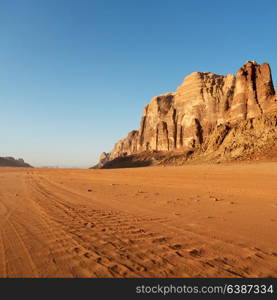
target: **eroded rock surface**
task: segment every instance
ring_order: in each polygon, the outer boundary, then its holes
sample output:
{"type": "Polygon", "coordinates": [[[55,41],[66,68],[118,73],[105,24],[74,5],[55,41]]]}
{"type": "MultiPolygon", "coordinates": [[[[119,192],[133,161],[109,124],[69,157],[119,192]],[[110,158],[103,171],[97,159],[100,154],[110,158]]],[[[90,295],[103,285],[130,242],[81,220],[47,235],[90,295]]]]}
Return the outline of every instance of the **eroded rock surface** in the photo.
{"type": "MultiPolygon", "coordinates": [[[[227,134],[225,128],[231,128],[240,122],[267,114],[276,103],[276,96],[272,80],[270,67],[268,63],[258,64],[254,61],[248,61],[240,68],[235,76],[231,74],[227,75],[218,75],[207,72],[195,72],[187,76],[174,93],[170,93],[158,96],[152,99],[144,109],[141,121],[140,128],[129,133],[127,137],[117,142],[108,157],[109,160],[128,155],[141,153],[147,151],[193,151],[200,148],[207,144],[209,138],[215,130],[218,132],[223,128],[222,133],[217,142],[223,141],[227,134]]],[[[210,150],[213,146],[203,147],[210,150]]]]}

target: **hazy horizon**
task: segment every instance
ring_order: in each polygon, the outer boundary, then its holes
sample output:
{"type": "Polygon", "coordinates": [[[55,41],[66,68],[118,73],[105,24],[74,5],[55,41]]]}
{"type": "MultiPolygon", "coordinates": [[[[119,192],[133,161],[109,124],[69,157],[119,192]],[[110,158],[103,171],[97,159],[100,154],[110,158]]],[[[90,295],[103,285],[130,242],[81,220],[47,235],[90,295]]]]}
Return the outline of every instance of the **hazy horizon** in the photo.
{"type": "Polygon", "coordinates": [[[101,152],[111,150],[115,142],[132,130],[138,128],[143,108],[154,96],[175,90],[189,73],[196,71],[207,71],[219,74],[233,74],[248,60],[255,60],[259,63],[268,62],[271,66],[274,83],[277,77],[277,44],[275,37],[277,2],[273,1],[233,1],[227,5],[224,1],[204,1],[200,4],[193,1],[91,1],[17,0],[0,4],[0,65],[0,124],[2,129],[0,134],[1,142],[0,156],[11,156],[22,158],[33,166],[90,167],[96,163],[101,152]]]}

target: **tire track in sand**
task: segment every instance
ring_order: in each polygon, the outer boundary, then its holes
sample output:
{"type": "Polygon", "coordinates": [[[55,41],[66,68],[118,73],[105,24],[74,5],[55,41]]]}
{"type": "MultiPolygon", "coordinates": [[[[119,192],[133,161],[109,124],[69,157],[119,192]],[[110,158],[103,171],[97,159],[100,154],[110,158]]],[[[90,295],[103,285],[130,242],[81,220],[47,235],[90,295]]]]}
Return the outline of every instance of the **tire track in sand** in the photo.
{"type": "Polygon", "coordinates": [[[7,277],[6,264],[6,260],[5,249],[3,237],[2,228],[0,228],[0,247],[1,245],[0,252],[0,256],[2,259],[2,261],[0,265],[0,277],[7,277]]]}
{"type": "Polygon", "coordinates": [[[80,247],[75,247],[74,250],[78,255],[82,255],[88,259],[93,258],[106,267],[112,276],[130,276],[130,274],[142,276],[201,276],[216,276],[243,277],[251,275],[251,269],[246,265],[240,268],[236,267],[236,257],[227,253],[223,258],[213,251],[212,255],[200,245],[213,248],[218,245],[208,245],[203,237],[184,230],[177,230],[183,238],[172,236],[167,236],[163,233],[155,232],[148,229],[150,224],[157,222],[167,227],[169,234],[173,228],[167,224],[167,220],[163,218],[138,217],[110,209],[93,209],[86,207],[75,206],[65,199],[83,197],[49,182],[40,177],[41,179],[33,178],[33,183],[38,193],[43,194],[60,212],[56,222],[79,243],[80,247]]]}
{"type": "Polygon", "coordinates": [[[40,171],[36,170],[22,173],[19,182],[23,183],[20,187],[20,199],[9,198],[12,193],[11,187],[4,203],[3,212],[13,210],[0,231],[0,254],[2,258],[1,262],[0,276],[11,277],[122,277],[261,277],[271,276],[277,273],[276,267],[276,257],[262,250],[213,237],[207,237],[204,233],[195,231],[193,227],[185,226],[180,226],[172,219],[155,214],[149,210],[139,216],[134,209],[130,210],[128,204],[123,212],[107,202],[102,202],[91,195],[85,195],[74,189],[74,185],[67,187],[51,180],[40,171]]]}

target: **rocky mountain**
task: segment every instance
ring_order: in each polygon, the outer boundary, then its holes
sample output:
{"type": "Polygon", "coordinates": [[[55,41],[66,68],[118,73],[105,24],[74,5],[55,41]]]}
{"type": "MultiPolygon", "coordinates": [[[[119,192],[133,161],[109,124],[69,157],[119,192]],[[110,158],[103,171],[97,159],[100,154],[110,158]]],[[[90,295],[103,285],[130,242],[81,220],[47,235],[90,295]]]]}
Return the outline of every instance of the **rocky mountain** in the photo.
{"type": "Polygon", "coordinates": [[[0,167],[33,167],[25,162],[22,158],[16,159],[12,157],[0,157],[0,167]]]}
{"type": "Polygon", "coordinates": [[[99,164],[95,167],[110,167],[129,161],[130,165],[142,162],[157,163],[166,161],[174,163],[173,159],[182,163],[190,159],[225,160],[245,158],[269,148],[275,147],[277,135],[277,101],[271,74],[269,63],[258,64],[254,61],[247,61],[238,71],[236,75],[218,75],[207,72],[195,72],[187,76],[175,92],[154,97],[144,109],[139,130],[130,131],[127,137],[117,142],[110,153],[102,153],[99,164]]]}

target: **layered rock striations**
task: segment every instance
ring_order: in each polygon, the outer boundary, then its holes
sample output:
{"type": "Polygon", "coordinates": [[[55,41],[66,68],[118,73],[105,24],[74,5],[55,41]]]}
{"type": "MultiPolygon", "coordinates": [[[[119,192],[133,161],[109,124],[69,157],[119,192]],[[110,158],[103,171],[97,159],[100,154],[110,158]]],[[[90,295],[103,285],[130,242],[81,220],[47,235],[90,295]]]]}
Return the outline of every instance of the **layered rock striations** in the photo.
{"type": "MultiPolygon", "coordinates": [[[[106,161],[110,161],[116,158],[139,153],[146,151],[193,151],[197,149],[202,149],[207,143],[208,139],[215,130],[223,126],[232,127],[243,121],[261,116],[267,113],[276,103],[276,98],[269,64],[265,63],[260,65],[253,61],[247,61],[238,71],[236,75],[218,75],[207,72],[195,72],[187,76],[175,92],[162,95],[155,97],[151,101],[144,109],[139,130],[135,130],[129,133],[127,137],[117,142],[111,152],[105,156],[106,161]]],[[[226,135],[222,134],[222,143],[226,135]]]]}

